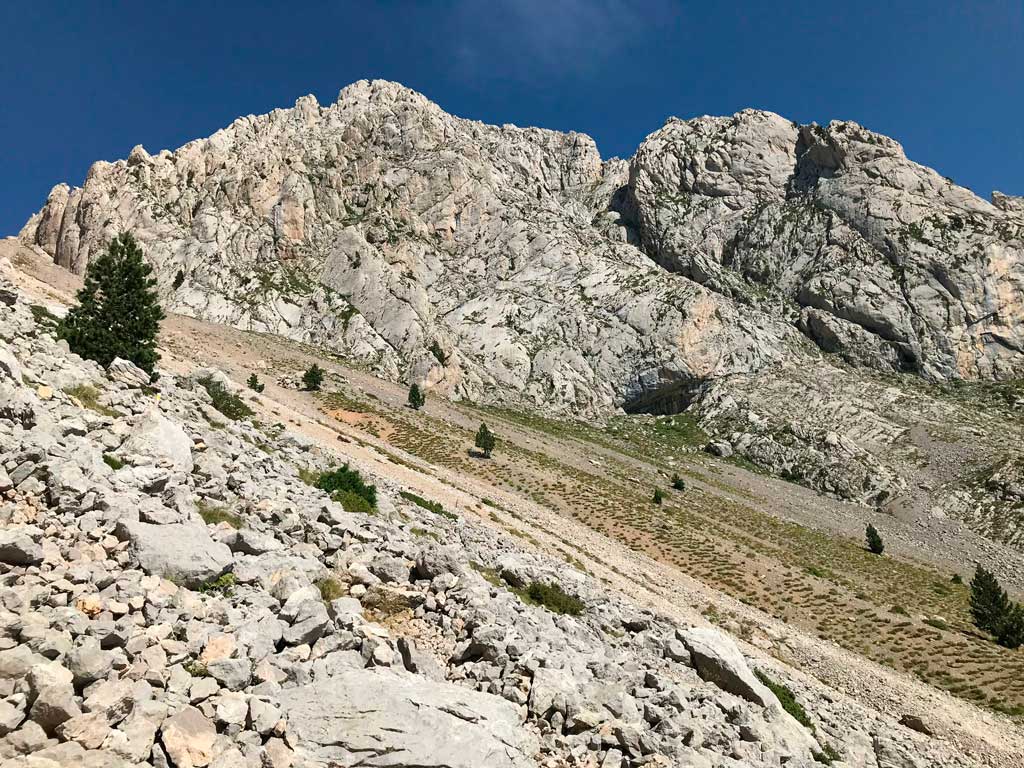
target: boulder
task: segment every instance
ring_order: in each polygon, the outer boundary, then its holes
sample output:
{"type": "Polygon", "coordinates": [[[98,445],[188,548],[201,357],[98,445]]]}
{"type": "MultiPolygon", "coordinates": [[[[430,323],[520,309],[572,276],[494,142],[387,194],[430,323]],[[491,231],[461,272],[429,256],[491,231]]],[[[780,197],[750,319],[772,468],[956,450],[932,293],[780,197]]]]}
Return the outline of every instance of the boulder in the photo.
{"type": "Polygon", "coordinates": [[[23,379],[23,372],[20,363],[11,350],[5,345],[0,342],[0,379],[5,378],[13,380],[15,384],[21,384],[23,379]]]}
{"type": "Polygon", "coordinates": [[[163,745],[175,768],[202,768],[210,763],[215,755],[215,745],[217,734],[214,722],[208,718],[199,710],[194,707],[188,706],[164,721],[160,732],[163,745]]]}
{"type": "Polygon", "coordinates": [[[134,388],[139,388],[151,384],[151,376],[130,361],[119,358],[115,358],[107,368],[107,375],[110,380],[134,388]]]}
{"type": "Polygon", "coordinates": [[[189,588],[196,588],[215,579],[227,571],[232,563],[231,551],[225,544],[215,541],[210,535],[206,525],[196,522],[157,525],[128,520],[118,522],[115,530],[119,539],[127,542],[140,565],[146,572],[157,575],[189,588]]]}
{"type": "Polygon", "coordinates": [[[289,740],[301,755],[313,761],[369,766],[417,766],[421,768],[523,768],[535,766],[532,757],[538,747],[534,738],[521,728],[517,710],[505,700],[446,683],[428,681],[422,677],[378,667],[365,669],[342,669],[332,676],[308,685],[282,690],[277,702],[287,717],[289,740]]]}
{"type": "Polygon", "coordinates": [[[28,526],[19,526],[0,530],[0,563],[23,566],[36,564],[42,561],[43,553],[41,545],[37,542],[43,533],[39,529],[28,526]]]}
{"type": "Polygon", "coordinates": [[[749,668],[745,659],[733,640],[728,636],[717,630],[709,628],[695,628],[682,633],[681,639],[689,651],[693,663],[700,677],[727,691],[764,707],[774,704],[778,706],[778,700],[770,690],[758,680],[749,668]]]}
{"type": "Polygon", "coordinates": [[[136,455],[165,463],[174,469],[190,472],[193,468],[192,449],[193,442],[179,424],[169,419],[154,405],[148,409],[133,427],[127,439],[119,450],[120,454],[126,456],[136,455]]]}

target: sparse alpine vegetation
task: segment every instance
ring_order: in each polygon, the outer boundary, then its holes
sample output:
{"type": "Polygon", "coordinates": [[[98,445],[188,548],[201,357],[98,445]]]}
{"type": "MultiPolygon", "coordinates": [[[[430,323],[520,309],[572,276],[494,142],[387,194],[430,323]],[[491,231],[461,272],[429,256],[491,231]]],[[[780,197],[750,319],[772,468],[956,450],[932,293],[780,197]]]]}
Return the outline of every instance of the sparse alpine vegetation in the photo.
{"type": "Polygon", "coordinates": [[[222,414],[235,421],[248,418],[254,415],[254,411],[237,395],[229,390],[224,384],[210,376],[206,375],[195,380],[200,384],[210,397],[214,408],[222,414]]]}

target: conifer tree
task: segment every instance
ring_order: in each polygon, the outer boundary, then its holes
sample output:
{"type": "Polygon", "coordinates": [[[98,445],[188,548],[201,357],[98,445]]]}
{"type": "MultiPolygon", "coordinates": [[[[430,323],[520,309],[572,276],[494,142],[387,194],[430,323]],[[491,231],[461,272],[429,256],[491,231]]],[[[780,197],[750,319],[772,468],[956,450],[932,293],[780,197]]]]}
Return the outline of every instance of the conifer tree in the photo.
{"type": "Polygon", "coordinates": [[[303,383],[306,390],[311,391],[316,391],[320,389],[324,375],[324,371],[315,363],[303,374],[303,383]]]}
{"type": "Polygon", "coordinates": [[[57,326],[57,336],[66,340],[71,350],[82,357],[91,359],[106,367],[116,358],[127,359],[151,375],[159,357],[155,346],[160,322],[165,316],[160,306],[151,267],[144,261],[142,251],[130,233],[122,233],[113,239],[105,252],[93,258],[88,264],[82,289],[77,294],[77,303],[57,326]]]}
{"type": "Polygon", "coordinates": [[[408,395],[408,403],[411,408],[419,410],[425,403],[425,395],[417,384],[413,383],[411,386],[408,395]]]}
{"type": "Polygon", "coordinates": [[[476,435],[475,442],[475,446],[482,451],[485,458],[490,458],[493,450],[496,444],[496,439],[484,422],[482,423],[476,435]]]}
{"type": "Polygon", "coordinates": [[[877,555],[881,555],[884,551],[885,547],[880,535],[873,525],[869,523],[866,529],[866,541],[869,551],[877,555]]]}
{"type": "Polygon", "coordinates": [[[998,644],[1014,650],[1024,644],[1024,607],[1015,602],[1008,609],[994,632],[995,638],[998,644]]]}
{"type": "Polygon", "coordinates": [[[1009,598],[992,573],[978,565],[970,586],[970,611],[975,624],[984,631],[996,634],[1011,608],[1009,598]]]}

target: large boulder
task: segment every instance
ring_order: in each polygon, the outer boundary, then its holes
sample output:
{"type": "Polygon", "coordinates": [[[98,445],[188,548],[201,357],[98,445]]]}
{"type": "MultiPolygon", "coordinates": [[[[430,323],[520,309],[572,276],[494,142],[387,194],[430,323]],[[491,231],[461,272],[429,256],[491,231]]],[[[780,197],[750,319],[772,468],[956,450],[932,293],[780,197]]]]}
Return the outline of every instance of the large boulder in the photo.
{"type": "Polygon", "coordinates": [[[161,576],[185,587],[195,588],[216,578],[227,571],[232,563],[232,555],[229,548],[211,537],[206,526],[195,522],[160,525],[124,520],[117,523],[116,532],[120,539],[128,542],[141,567],[149,573],[161,576]]]}
{"type": "Polygon", "coordinates": [[[42,535],[42,531],[34,526],[18,526],[0,531],[0,563],[23,566],[38,564],[43,558],[43,551],[41,546],[38,542],[42,535]]]}
{"type": "Polygon", "coordinates": [[[330,677],[306,685],[281,691],[277,702],[287,716],[289,739],[309,760],[372,767],[417,766],[421,768],[523,768],[534,765],[532,758],[537,746],[534,738],[521,728],[516,708],[502,699],[449,684],[381,668],[342,669],[330,677]]]}
{"type": "Polygon", "coordinates": [[[742,654],[732,639],[719,631],[709,628],[694,628],[683,633],[681,639],[689,651],[695,667],[701,678],[716,685],[720,688],[764,707],[778,704],[778,700],[770,690],[758,680],[749,668],[742,654]]]}
{"type": "Polygon", "coordinates": [[[175,469],[189,472],[193,469],[192,448],[193,442],[179,425],[169,419],[154,404],[140,419],[134,426],[127,439],[120,449],[120,453],[126,456],[137,455],[168,464],[175,469]]]}
{"type": "Polygon", "coordinates": [[[113,360],[107,368],[107,375],[110,380],[124,385],[129,387],[138,388],[148,385],[151,381],[151,376],[131,362],[118,357],[113,360]]]}

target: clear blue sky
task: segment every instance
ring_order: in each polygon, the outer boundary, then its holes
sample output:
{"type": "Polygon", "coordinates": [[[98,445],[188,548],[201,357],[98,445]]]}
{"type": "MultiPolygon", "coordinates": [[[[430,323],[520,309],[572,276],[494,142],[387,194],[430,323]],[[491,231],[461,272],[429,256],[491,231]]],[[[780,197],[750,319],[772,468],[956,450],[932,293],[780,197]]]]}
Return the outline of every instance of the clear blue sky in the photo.
{"type": "Polygon", "coordinates": [[[137,142],[153,152],[208,135],[238,116],[291,105],[298,96],[313,92],[322,103],[333,102],[340,87],[360,78],[392,78],[422,92],[452,113],[485,121],[583,131],[595,137],[603,156],[627,156],[670,115],[730,114],[746,106],[769,109],[801,122],[852,119],[901,141],[909,155],[987,197],[992,189],[1024,195],[1024,2],[1018,0],[843,2],[697,2],[577,0],[454,0],[447,2],[151,2],[4,0],[0,12],[3,46],[0,50],[0,235],[15,233],[59,180],[80,185],[92,160],[123,158],[137,142]]]}

